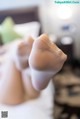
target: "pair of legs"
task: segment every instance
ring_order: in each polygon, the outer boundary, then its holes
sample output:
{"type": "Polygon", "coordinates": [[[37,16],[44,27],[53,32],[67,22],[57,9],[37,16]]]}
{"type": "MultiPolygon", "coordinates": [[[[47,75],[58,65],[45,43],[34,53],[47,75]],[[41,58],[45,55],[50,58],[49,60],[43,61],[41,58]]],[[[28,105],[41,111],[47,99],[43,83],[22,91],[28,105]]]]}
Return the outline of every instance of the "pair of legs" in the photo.
{"type": "Polygon", "coordinates": [[[12,105],[19,104],[25,101],[30,99],[37,98],[39,95],[41,90],[47,87],[48,84],[50,80],[62,67],[67,57],[55,44],[50,41],[47,35],[43,34],[38,39],[34,41],[35,40],[31,37],[24,41],[22,41],[17,45],[17,49],[14,54],[16,55],[16,58],[13,58],[13,57],[9,59],[5,67],[4,75],[0,81],[0,103],[8,104],[12,105]]]}

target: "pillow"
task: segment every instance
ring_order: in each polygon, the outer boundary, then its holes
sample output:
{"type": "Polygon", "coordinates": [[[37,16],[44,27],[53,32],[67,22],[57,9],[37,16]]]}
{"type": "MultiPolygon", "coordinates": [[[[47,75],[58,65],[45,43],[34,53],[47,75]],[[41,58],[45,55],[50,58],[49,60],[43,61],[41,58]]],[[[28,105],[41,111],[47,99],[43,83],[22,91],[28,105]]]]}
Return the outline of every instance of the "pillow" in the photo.
{"type": "Polygon", "coordinates": [[[6,28],[12,28],[14,26],[14,22],[11,17],[7,17],[2,23],[2,26],[6,28]]]}
{"type": "Polygon", "coordinates": [[[1,39],[2,37],[2,42],[5,44],[10,42],[18,38],[22,38],[22,36],[15,31],[14,28],[14,23],[12,19],[13,18],[7,17],[3,22],[1,25],[0,29],[1,39]]]}
{"type": "Polygon", "coordinates": [[[27,23],[19,24],[14,25],[14,30],[19,34],[20,34],[25,37],[30,36],[34,37],[34,38],[38,37],[40,29],[40,23],[35,21],[36,22],[31,22],[27,23]]]}

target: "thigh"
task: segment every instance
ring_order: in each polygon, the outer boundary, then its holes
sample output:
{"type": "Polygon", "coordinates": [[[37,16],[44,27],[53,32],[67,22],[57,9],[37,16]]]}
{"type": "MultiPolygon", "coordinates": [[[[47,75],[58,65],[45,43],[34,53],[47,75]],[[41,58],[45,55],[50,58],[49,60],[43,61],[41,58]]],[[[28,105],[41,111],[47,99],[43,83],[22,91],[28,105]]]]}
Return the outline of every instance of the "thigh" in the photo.
{"type": "Polygon", "coordinates": [[[0,103],[2,103],[12,105],[14,104],[15,105],[23,102],[24,100],[24,89],[22,79],[21,72],[17,70],[15,64],[11,61],[9,61],[9,64],[5,65],[4,73],[1,79],[0,84],[0,103]]]}

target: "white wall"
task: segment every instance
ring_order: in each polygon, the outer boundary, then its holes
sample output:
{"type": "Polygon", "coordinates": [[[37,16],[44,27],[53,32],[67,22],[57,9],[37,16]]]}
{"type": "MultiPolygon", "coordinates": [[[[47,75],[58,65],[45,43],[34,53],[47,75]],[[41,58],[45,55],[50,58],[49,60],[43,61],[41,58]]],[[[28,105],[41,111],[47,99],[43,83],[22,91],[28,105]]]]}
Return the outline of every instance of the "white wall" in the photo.
{"type": "Polygon", "coordinates": [[[45,0],[44,4],[41,6],[40,11],[40,16],[43,26],[43,31],[50,34],[54,34],[58,36],[68,35],[73,37],[75,44],[75,57],[76,55],[79,59],[80,57],[80,14],[79,16],[80,12],[80,6],[78,5],[70,5],[68,6],[72,9],[73,13],[71,18],[67,20],[62,20],[58,18],[57,13],[57,12],[59,5],[57,5],[53,4],[53,0],[50,1],[52,2],[46,2],[46,0],[45,0]],[[60,27],[64,25],[65,24],[69,24],[75,27],[76,30],[73,32],[65,32],[61,31],[60,27]]]}
{"type": "Polygon", "coordinates": [[[42,0],[38,1],[40,0],[0,0],[0,10],[2,10],[11,9],[17,8],[21,7],[19,8],[23,7],[27,7],[31,6],[38,5],[40,4],[42,0]]]}

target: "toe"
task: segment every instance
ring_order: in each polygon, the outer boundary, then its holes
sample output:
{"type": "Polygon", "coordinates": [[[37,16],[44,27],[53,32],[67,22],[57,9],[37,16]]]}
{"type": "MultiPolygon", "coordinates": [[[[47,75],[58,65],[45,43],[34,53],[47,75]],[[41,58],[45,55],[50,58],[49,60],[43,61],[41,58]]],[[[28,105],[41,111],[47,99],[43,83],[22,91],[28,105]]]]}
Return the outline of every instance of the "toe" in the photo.
{"type": "Polygon", "coordinates": [[[36,48],[43,50],[48,50],[50,47],[50,41],[48,35],[44,34],[39,37],[38,38],[34,43],[33,46],[34,49],[38,49],[36,48]]]}
{"type": "Polygon", "coordinates": [[[21,68],[24,69],[28,67],[29,65],[28,64],[28,60],[32,47],[34,40],[32,37],[28,37],[28,38],[22,41],[18,46],[17,53],[19,61],[18,61],[20,65],[21,68]]]}
{"type": "Polygon", "coordinates": [[[22,56],[27,55],[29,55],[31,51],[34,40],[31,36],[29,37],[20,43],[18,47],[18,55],[22,56]]]}
{"type": "Polygon", "coordinates": [[[34,40],[30,35],[26,40],[25,38],[25,43],[27,43],[27,44],[32,46],[34,41],[34,40]]]}

